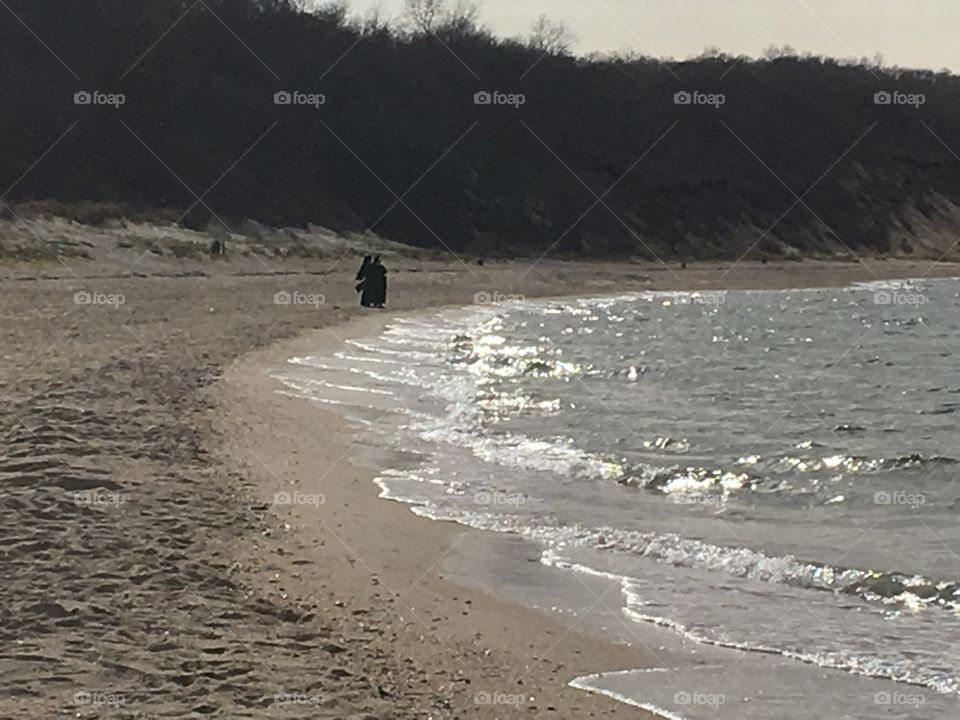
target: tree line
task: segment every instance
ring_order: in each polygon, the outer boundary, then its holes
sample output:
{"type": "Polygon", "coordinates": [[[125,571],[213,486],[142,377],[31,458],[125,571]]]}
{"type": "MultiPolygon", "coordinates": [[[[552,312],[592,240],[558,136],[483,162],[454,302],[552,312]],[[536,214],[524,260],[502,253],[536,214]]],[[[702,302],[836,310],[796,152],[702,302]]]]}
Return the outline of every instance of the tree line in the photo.
{"type": "Polygon", "coordinates": [[[279,225],[321,224],[344,230],[373,232],[413,244],[491,254],[544,253],[678,258],[767,257],[855,250],[910,252],[924,221],[948,218],[948,206],[960,196],[960,82],[948,72],[916,71],[774,51],[756,60],[711,51],[682,62],[635,55],[577,57],[571,53],[573,38],[563,25],[541,17],[526,38],[498,38],[484,28],[474,5],[433,0],[409,0],[402,23],[388,22],[376,13],[356,18],[343,3],[310,8],[288,0],[8,0],[0,31],[4,110],[0,115],[0,191],[4,200],[112,201],[134,208],[176,208],[190,226],[248,218],[279,225]]]}

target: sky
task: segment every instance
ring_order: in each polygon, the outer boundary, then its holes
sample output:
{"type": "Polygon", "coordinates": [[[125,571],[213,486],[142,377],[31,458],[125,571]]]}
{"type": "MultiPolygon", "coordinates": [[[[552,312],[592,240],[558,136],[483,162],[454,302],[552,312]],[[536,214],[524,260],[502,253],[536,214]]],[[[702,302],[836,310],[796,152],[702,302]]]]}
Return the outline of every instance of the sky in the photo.
{"type": "MultiPolygon", "coordinates": [[[[947,68],[960,73],[960,0],[481,0],[481,20],[498,35],[525,35],[539,14],[567,22],[578,39],[573,49],[580,54],[601,51],[632,50],[651,55],[681,59],[696,55],[711,45],[733,54],[760,55],[769,45],[790,45],[796,49],[840,58],[882,55],[885,65],[938,70],[947,68]]],[[[404,0],[350,0],[350,6],[359,14],[380,5],[386,18],[400,15],[404,0]]]]}

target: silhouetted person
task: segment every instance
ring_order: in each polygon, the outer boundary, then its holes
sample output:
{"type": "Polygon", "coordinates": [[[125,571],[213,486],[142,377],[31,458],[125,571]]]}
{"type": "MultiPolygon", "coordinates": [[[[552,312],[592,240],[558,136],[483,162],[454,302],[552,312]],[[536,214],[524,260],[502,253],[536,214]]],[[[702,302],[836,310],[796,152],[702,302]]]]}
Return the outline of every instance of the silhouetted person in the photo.
{"type": "Polygon", "coordinates": [[[371,294],[371,286],[369,274],[369,270],[372,264],[372,256],[366,255],[363,260],[362,264],[355,278],[358,282],[356,286],[356,291],[361,293],[361,297],[360,302],[362,307],[370,307],[372,303],[371,294]]]}
{"type": "Polygon", "coordinates": [[[378,255],[367,269],[367,275],[371,290],[370,304],[374,307],[383,308],[386,302],[387,294],[387,269],[382,263],[378,255]]]}
{"type": "Polygon", "coordinates": [[[210,246],[210,253],[212,257],[216,257],[222,255],[222,248],[220,240],[214,240],[210,246]]]}

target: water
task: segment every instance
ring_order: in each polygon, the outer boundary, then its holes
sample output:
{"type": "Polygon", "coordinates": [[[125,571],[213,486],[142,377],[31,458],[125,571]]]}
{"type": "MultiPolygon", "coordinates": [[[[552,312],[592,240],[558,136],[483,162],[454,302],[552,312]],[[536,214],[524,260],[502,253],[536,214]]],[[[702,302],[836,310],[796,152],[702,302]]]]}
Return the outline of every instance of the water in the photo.
{"type": "Polygon", "coordinates": [[[365,427],[369,441],[415,453],[419,461],[384,472],[378,480],[386,497],[409,503],[417,514],[517,535],[537,544],[542,564],[566,571],[571,583],[614,580],[621,592],[606,599],[641,634],[653,624],[703,647],[717,663],[687,670],[665,668],[674,682],[645,670],[576,679],[575,685],[678,718],[960,717],[960,526],[958,522],[960,455],[960,280],[866,284],[842,289],[685,294],[655,293],[474,307],[393,323],[381,337],[355,342],[335,355],[297,358],[280,375],[292,393],[335,405],[365,427]],[[757,681],[759,667],[766,667],[770,677],[757,681]]]}

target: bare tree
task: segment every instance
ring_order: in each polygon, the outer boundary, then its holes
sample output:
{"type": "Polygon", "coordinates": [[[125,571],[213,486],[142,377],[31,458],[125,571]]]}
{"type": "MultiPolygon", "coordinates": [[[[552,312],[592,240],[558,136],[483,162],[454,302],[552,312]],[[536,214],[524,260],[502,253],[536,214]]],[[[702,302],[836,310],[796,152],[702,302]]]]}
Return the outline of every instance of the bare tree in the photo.
{"type": "Polygon", "coordinates": [[[454,6],[450,7],[447,0],[406,0],[401,22],[410,31],[416,35],[436,35],[448,38],[479,34],[483,32],[478,23],[480,13],[479,6],[472,0],[458,0],[454,6]]]}
{"type": "Polygon", "coordinates": [[[532,28],[528,42],[529,46],[545,53],[554,54],[568,54],[576,40],[575,36],[562,21],[552,21],[545,15],[541,15],[535,22],[532,28]]]}
{"type": "Polygon", "coordinates": [[[711,59],[723,57],[724,53],[718,46],[713,45],[709,45],[698,55],[692,57],[695,59],[711,59]]]}
{"type": "MultiPolygon", "coordinates": [[[[345,20],[348,13],[348,0],[290,0],[290,5],[296,9],[306,12],[336,19],[345,20]]],[[[280,0],[285,4],[287,0],[280,0]]]]}
{"type": "Polygon", "coordinates": [[[471,0],[457,0],[456,5],[448,11],[444,12],[441,24],[442,31],[447,34],[461,36],[476,34],[479,30],[478,22],[480,13],[479,6],[471,0]]]}
{"type": "Polygon", "coordinates": [[[390,29],[390,24],[384,17],[382,5],[376,5],[371,7],[363,16],[353,16],[348,24],[362,36],[369,37],[389,33],[390,29]]]}
{"type": "Polygon", "coordinates": [[[433,34],[443,21],[447,13],[445,0],[405,0],[404,18],[414,32],[424,34],[433,34]]]}
{"type": "Polygon", "coordinates": [[[327,19],[340,27],[346,26],[349,12],[348,0],[328,0],[319,5],[316,14],[327,19]]]}
{"type": "Polygon", "coordinates": [[[787,44],[781,47],[777,47],[776,45],[771,45],[764,49],[762,56],[764,60],[771,61],[783,58],[796,57],[798,53],[791,45],[787,44]]]}

